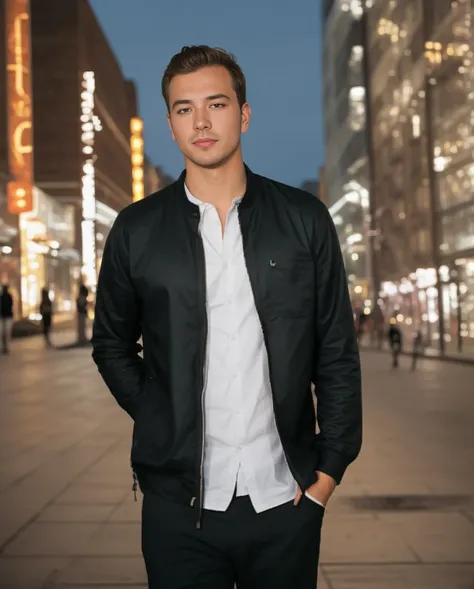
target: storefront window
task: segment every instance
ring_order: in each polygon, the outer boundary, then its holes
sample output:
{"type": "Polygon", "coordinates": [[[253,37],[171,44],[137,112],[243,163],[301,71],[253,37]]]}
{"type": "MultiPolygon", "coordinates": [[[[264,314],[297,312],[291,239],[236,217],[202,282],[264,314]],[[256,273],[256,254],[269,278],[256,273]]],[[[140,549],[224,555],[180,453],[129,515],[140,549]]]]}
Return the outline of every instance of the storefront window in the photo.
{"type": "MultiPolygon", "coordinates": [[[[438,45],[442,59],[434,68],[433,74],[435,81],[432,90],[433,101],[434,149],[434,167],[437,172],[439,207],[442,211],[474,200],[474,167],[472,163],[472,152],[474,145],[474,138],[472,113],[474,109],[473,76],[473,66],[474,60],[470,8],[470,3],[456,2],[442,8],[441,3],[434,3],[433,19],[433,39],[438,45]]],[[[455,216],[441,222],[446,234],[443,245],[443,251],[457,251],[466,242],[465,223],[455,216]],[[457,238],[457,244],[448,243],[448,235],[452,235],[457,225],[463,234],[457,238]]],[[[468,214],[467,209],[463,214],[468,214]]]]}
{"type": "Polygon", "coordinates": [[[474,248],[474,204],[449,214],[445,213],[441,218],[441,228],[442,242],[440,248],[443,255],[460,252],[474,248]]]}
{"type": "Polygon", "coordinates": [[[49,197],[36,187],[34,193],[35,206],[33,212],[20,215],[21,271],[22,316],[32,319],[39,319],[39,308],[42,288],[47,288],[53,301],[55,314],[58,318],[70,316],[74,311],[74,301],[76,289],[75,280],[80,259],[78,254],[73,248],[75,236],[74,231],[74,212],[72,206],[65,206],[49,197]]]}
{"type": "Polygon", "coordinates": [[[460,319],[461,320],[460,329],[462,351],[470,353],[474,358],[474,258],[460,260],[460,263],[456,266],[458,271],[458,284],[461,310],[460,319]]]}
{"type": "Polygon", "coordinates": [[[474,356],[474,259],[459,259],[450,267],[443,265],[440,269],[443,283],[442,288],[446,351],[451,354],[464,353],[474,356]]]}
{"type": "Polygon", "coordinates": [[[439,179],[439,187],[440,209],[444,210],[470,201],[474,199],[474,163],[469,163],[455,171],[441,175],[439,179]]]}

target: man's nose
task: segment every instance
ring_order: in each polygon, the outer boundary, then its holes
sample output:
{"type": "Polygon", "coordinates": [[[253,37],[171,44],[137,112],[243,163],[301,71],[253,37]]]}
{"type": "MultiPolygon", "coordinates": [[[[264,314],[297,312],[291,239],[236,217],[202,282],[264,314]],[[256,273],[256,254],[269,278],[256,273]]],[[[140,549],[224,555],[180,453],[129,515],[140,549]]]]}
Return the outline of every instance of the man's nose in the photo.
{"type": "Polygon", "coordinates": [[[197,130],[202,130],[211,128],[211,124],[207,117],[206,116],[197,114],[197,115],[194,122],[194,128],[197,130]]]}

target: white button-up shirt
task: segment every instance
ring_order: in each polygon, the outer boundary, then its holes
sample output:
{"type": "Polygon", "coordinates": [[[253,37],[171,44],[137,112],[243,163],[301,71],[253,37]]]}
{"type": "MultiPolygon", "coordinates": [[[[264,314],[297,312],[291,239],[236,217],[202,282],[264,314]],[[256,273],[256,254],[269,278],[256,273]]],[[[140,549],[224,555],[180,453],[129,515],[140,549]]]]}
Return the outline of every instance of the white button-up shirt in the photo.
{"type": "Polygon", "coordinates": [[[200,233],[203,241],[206,265],[208,333],[204,396],[205,440],[204,465],[204,509],[226,511],[236,490],[237,496],[248,495],[257,513],[295,499],[297,485],[289,469],[275,422],[267,353],[245,262],[238,212],[241,199],[234,200],[227,217],[224,232],[216,209],[213,205],[199,201],[185,188],[188,199],[199,207],[201,216],[200,233]]]}

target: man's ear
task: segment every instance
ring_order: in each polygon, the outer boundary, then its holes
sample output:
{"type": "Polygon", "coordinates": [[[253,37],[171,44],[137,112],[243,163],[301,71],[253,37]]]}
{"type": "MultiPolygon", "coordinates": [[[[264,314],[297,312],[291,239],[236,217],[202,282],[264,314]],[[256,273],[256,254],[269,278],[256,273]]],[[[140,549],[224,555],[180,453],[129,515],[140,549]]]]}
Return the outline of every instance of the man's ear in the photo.
{"type": "Polygon", "coordinates": [[[251,109],[249,104],[247,103],[246,103],[242,106],[241,111],[241,132],[244,133],[248,130],[250,122],[251,114],[251,109]]]}

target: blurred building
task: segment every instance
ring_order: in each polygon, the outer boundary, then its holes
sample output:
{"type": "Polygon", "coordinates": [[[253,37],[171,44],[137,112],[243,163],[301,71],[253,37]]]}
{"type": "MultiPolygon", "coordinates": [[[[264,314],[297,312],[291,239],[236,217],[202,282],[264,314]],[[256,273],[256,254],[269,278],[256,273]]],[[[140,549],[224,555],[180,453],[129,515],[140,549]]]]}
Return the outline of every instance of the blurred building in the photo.
{"type": "Polygon", "coordinates": [[[144,187],[145,195],[149,195],[155,193],[163,187],[160,184],[160,178],[158,172],[156,168],[149,159],[149,158],[145,156],[144,161],[144,187]]]}
{"type": "Polygon", "coordinates": [[[328,202],[327,187],[325,167],[324,166],[320,166],[319,171],[319,197],[322,202],[327,206],[328,206],[328,202]]]}
{"type": "Polygon", "coordinates": [[[366,98],[366,86],[364,74],[364,42],[361,18],[363,13],[361,0],[323,0],[324,38],[323,59],[326,155],[324,170],[324,189],[325,197],[338,232],[348,276],[351,298],[355,307],[367,308],[369,313],[374,298],[370,282],[372,273],[370,253],[368,249],[367,230],[369,211],[369,160],[368,156],[365,102],[366,98]]]}
{"type": "Polygon", "coordinates": [[[160,190],[171,184],[176,181],[176,179],[164,171],[161,166],[156,166],[155,170],[159,179],[159,188],[160,190]]]}
{"type": "Polygon", "coordinates": [[[396,315],[409,332],[415,326],[421,328],[429,342],[448,353],[474,351],[474,70],[473,3],[469,0],[448,1],[444,0],[376,0],[368,11],[367,39],[370,75],[370,100],[374,165],[374,184],[371,196],[380,238],[375,260],[381,279],[381,295],[387,313],[396,315]]]}
{"type": "Polygon", "coordinates": [[[118,61],[87,0],[30,0],[32,46],[35,179],[37,185],[57,200],[74,208],[76,237],[75,244],[82,257],[82,273],[89,286],[94,290],[104,242],[117,212],[132,201],[132,173],[130,135],[130,120],[137,115],[136,93],[133,83],[125,79],[118,61]]]}
{"type": "Polygon", "coordinates": [[[139,119],[135,84],[126,78],[87,0],[0,0],[0,252],[0,275],[11,283],[22,302],[21,315],[33,317],[36,313],[41,287],[48,286],[55,294],[57,311],[67,313],[73,310],[78,282],[81,277],[94,292],[104,244],[117,213],[138,195],[143,198],[148,188],[156,188],[158,179],[154,168],[145,156],[143,140],[143,120],[139,119]],[[30,187],[25,193],[29,198],[16,201],[24,208],[12,207],[12,198],[6,196],[7,182],[17,180],[30,187]],[[141,121],[140,136],[134,137],[131,122],[136,119],[141,121]]]}
{"type": "Polygon", "coordinates": [[[301,189],[318,198],[320,197],[320,186],[319,179],[314,179],[316,180],[306,180],[302,182],[300,187],[301,189]]]}

